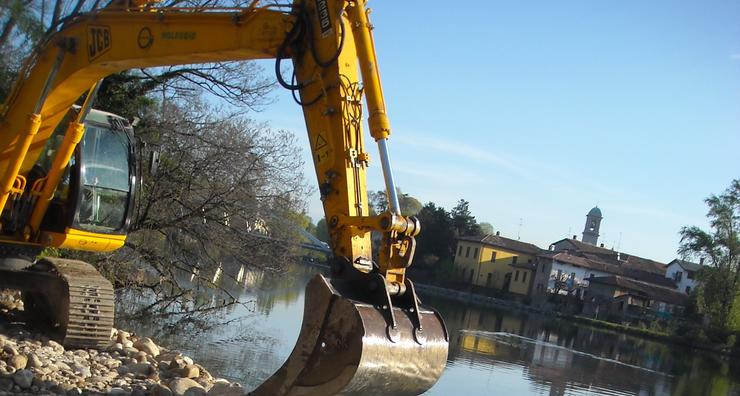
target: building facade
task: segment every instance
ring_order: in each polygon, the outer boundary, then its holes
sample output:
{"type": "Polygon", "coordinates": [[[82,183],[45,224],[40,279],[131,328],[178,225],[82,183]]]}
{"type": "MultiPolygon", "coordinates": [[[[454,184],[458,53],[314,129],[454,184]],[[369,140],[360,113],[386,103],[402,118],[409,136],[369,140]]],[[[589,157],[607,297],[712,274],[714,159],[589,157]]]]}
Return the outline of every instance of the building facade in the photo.
{"type": "Polygon", "coordinates": [[[473,286],[482,288],[507,292],[522,296],[529,295],[536,268],[536,257],[542,250],[535,245],[503,237],[498,234],[479,237],[460,237],[456,247],[454,264],[463,281],[473,286]]]}
{"type": "Polygon", "coordinates": [[[672,280],[676,283],[678,290],[688,295],[698,286],[698,281],[696,277],[697,272],[701,269],[702,265],[678,259],[675,259],[669,263],[666,268],[666,277],[672,280]]]}

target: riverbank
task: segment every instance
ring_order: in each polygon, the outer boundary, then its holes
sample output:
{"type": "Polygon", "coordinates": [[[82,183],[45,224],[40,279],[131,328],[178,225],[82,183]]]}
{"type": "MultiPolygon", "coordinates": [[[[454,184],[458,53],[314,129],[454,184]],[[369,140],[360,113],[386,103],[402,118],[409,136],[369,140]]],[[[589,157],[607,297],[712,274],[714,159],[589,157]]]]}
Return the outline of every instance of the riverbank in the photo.
{"type": "Polygon", "coordinates": [[[101,350],[89,349],[68,350],[58,343],[40,334],[31,332],[24,324],[16,321],[24,306],[17,293],[5,292],[0,294],[0,395],[98,395],[102,394],[124,396],[241,396],[247,393],[239,384],[215,377],[202,366],[177,351],[167,349],[150,339],[118,329],[112,329],[109,346],[101,350]]]}
{"type": "Polygon", "coordinates": [[[554,317],[620,333],[633,335],[653,340],[679,345],[685,347],[706,351],[726,356],[738,356],[738,350],[724,345],[705,343],[698,343],[692,338],[687,335],[678,335],[646,328],[635,327],[586,317],[578,315],[570,315],[543,308],[527,305],[522,302],[481,295],[465,291],[460,291],[437,286],[416,283],[415,288],[421,293],[427,293],[461,302],[474,304],[484,307],[493,307],[518,312],[525,312],[554,317]]]}

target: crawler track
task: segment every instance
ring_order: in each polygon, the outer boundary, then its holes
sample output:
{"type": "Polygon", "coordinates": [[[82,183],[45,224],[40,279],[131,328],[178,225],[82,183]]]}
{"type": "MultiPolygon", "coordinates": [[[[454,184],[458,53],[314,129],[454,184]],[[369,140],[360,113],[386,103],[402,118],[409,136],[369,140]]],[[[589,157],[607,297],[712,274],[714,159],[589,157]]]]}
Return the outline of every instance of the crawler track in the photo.
{"type": "Polygon", "coordinates": [[[43,328],[49,336],[61,342],[68,348],[102,348],[109,342],[111,329],[114,321],[114,294],[112,286],[92,265],[81,261],[55,258],[44,258],[29,268],[21,271],[0,271],[0,287],[19,289],[23,292],[24,306],[29,321],[43,328]]]}

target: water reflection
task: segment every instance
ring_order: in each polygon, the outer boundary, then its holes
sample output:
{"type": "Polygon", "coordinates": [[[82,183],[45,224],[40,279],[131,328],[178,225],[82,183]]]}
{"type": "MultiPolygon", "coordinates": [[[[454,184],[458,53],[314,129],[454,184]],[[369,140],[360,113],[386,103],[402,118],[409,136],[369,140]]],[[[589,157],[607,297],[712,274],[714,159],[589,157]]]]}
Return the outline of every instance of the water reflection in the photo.
{"type": "MultiPolygon", "coordinates": [[[[569,395],[586,394],[611,395],[740,395],[740,373],[728,361],[710,355],[640,338],[575,324],[545,316],[476,307],[432,296],[423,296],[425,303],[435,306],[445,318],[451,337],[448,365],[439,381],[427,394],[432,395],[569,395]]],[[[289,354],[298,335],[303,309],[303,289],[310,278],[321,269],[296,264],[289,273],[276,277],[253,271],[225,268],[221,284],[230,295],[238,295],[250,304],[232,306],[224,310],[208,313],[208,331],[194,321],[183,321],[177,317],[137,317],[119,321],[119,326],[132,329],[141,334],[153,335],[163,344],[189,354],[219,376],[238,381],[250,390],[273,373],[289,354]]],[[[193,304],[214,304],[225,296],[213,289],[194,285],[193,304]]],[[[131,308],[146,305],[151,297],[129,293],[121,296],[122,306],[131,308]]]]}
{"type": "MultiPolygon", "coordinates": [[[[463,306],[439,298],[427,297],[426,302],[436,306],[443,313],[452,336],[448,372],[459,370],[469,371],[466,389],[473,394],[485,394],[483,388],[488,385],[481,382],[476,385],[473,372],[489,372],[487,379],[520,394],[538,394],[561,395],[569,394],[638,395],[715,395],[740,394],[738,385],[739,373],[730,371],[729,362],[706,354],[640,338],[575,324],[545,316],[463,306]]],[[[457,379],[450,381],[445,375],[430,394],[456,394],[457,379]]]]}

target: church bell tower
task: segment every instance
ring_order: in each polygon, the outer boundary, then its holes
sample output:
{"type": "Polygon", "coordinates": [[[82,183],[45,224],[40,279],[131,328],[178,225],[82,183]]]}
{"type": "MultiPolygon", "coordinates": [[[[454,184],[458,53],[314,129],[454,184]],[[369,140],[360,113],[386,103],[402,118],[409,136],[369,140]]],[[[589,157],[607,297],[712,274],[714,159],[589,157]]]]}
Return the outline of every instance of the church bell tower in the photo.
{"type": "Polygon", "coordinates": [[[588,212],[586,221],[584,229],[582,236],[582,242],[597,246],[598,241],[600,224],[603,217],[600,210],[597,205],[588,212]]]}

